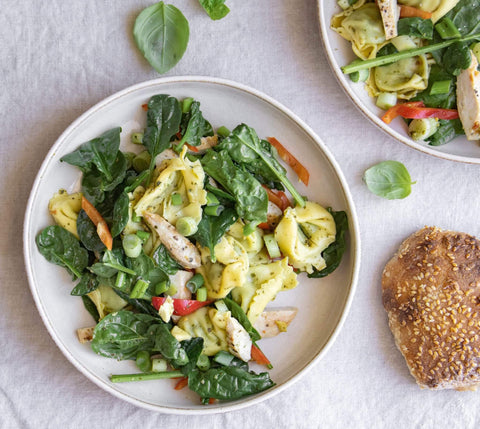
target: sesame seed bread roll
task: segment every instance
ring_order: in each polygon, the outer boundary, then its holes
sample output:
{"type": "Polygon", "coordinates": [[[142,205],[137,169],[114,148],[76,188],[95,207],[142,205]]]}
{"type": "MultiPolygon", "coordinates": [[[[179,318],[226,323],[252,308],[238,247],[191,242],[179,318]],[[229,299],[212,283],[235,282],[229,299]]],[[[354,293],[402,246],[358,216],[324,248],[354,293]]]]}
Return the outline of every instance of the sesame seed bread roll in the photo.
{"type": "Polygon", "coordinates": [[[389,324],[397,346],[403,355],[410,371],[420,387],[432,389],[443,389],[474,390],[480,382],[480,240],[464,233],[442,230],[435,227],[426,227],[413,234],[404,241],[395,255],[386,265],[382,278],[383,304],[388,314],[389,324]]]}

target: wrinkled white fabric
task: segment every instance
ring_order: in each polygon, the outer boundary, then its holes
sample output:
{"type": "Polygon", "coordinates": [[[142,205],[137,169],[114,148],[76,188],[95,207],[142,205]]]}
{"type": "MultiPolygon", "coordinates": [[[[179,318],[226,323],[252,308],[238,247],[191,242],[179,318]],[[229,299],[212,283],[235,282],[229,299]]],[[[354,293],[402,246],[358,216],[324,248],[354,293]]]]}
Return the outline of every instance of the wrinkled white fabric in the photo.
{"type": "Polygon", "coordinates": [[[3,0],[0,18],[0,106],[3,118],[0,139],[0,222],[0,331],[0,428],[77,428],[100,427],[185,428],[394,428],[424,427],[475,428],[480,420],[479,393],[447,391],[441,392],[421,391],[414,383],[392,339],[381,302],[380,281],[382,269],[404,237],[426,224],[480,235],[478,218],[480,174],[478,166],[449,162],[419,153],[389,138],[367,121],[344,94],[332,75],[320,42],[316,0],[250,0],[240,1],[226,0],[232,11],[225,19],[213,23],[195,0],[172,1],[190,20],[190,44],[182,61],[166,75],[205,75],[231,79],[257,88],[280,101],[308,123],[325,141],[343,169],[357,205],[363,246],[360,279],[351,311],[341,332],[328,354],[298,382],[270,400],[246,409],[225,414],[187,417],[161,414],[141,409],[106,393],[77,371],[60,352],[47,332],[36,309],[25,276],[22,249],[22,225],[27,199],[38,168],[53,142],[74,119],[98,101],[132,84],[159,77],[137,51],[130,33],[136,14],[153,2],[76,0],[60,1],[3,0]],[[404,162],[416,183],[410,196],[405,200],[387,201],[370,194],[361,179],[364,169],[387,158],[404,162]]]}

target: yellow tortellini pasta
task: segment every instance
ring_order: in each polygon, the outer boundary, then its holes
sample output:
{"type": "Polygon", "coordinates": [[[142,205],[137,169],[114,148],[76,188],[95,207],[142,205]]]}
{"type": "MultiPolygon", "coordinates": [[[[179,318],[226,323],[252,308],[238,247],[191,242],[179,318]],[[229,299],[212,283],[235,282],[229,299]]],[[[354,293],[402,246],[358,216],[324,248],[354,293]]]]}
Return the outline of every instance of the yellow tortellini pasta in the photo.
{"type": "Polygon", "coordinates": [[[228,229],[227,234],[235,238],[242,246],[249,255],[254,255],[258,253],[264,246],[263,235],[263,231],[257,227],[252,233],[246,236],[243,233],[243,229],[245,225],[242,220],[238,220],[228,229]]]}
{"type": "Polygon", "coordinates": [[[81,209],[82,195],[81,193],[68,194],[66,190],[61,189],[50,199],[48,208],[50,213],[58,225],[66,229],[78,238],[77,227],[76,226],[78,215],[81,209]]]}
{"type": "Polygon", "coordinates": [[[309,273],[313,272],[313,268],[320,270],[325,269],[326,264],[321,254],[331,243],[335,241],[336,229],[335,221],[330,213],[324,208],[318,204],[313,202],[307,201],[305,207],[287,208],[282,219],[275,230],[275,238],[283,255],[288,256],[290,263],[296,268],[309,273]]]}
{"type": "Polygon", "coordinates": [[[394,63],[384,66],[374,68],[370,74],[366,87],[370,96],[377,96],[382,92],[396,93],[398,98],[403,99],[409,99],[415,96],[418,92],[426,89],[428,85],[429,67],[425,54],[411,58],[403,59],[394,63]]]}
{"type": "Polygon", "coordinates": [[[177,220],[182,217],[190,217],[194,219],[198,225],[202,216],[202,210],[201,206],[206,204],[206,192],[203,187],[205,176],[202,166],[198,160],[193,162],[185,157],[187,150],[186,146],[178,158],[168,159],[164,160],[156,171],[157,176],[151,187],[148,188],[143,196],[136,204],[134,208],[135,212],[138,216],[142,216],[145,211],[157,213],[162,216],[174,226],[177,220]],[[172,194],[176,193],[181,196],[182,204],[172,204],[172,194]]]}
{"type": "Polygon", "coordinates": [[[203,307],[188,315],[181,317],[177,323],[177,326],[189,334],[193,337],[200,337],[204,339],[203,353],[208,356],[212,356],[222,350],[228,351],[228,346],[226,338],[226,325],[228,317],[230,317],[230,312],[220,312],[216,309],[207,307],[203,307]]]}
{"type": "Polygon", "coordinates": [[[275,299],[276,295],[282,290],[291,289],[297,286],[297,276],[292,267],[288,265],[288,258],[266,264],[261,264],[250,267],[245,284],[241,287],[233,289],[232,294],[235,301],[240,305],[247,315],[248,319],[253,323],[264,310],[268,303],[275,299]]]}
{"type": "Polygon", "coordinates": [[[366,3],[362,0],[360,0],[351,7],[339,14],[334,16],[331,21],[331,28],[344,38],[352,43],[352,48],[355,54],[362,59],[374,58],[381,47],[386,44],[386,41],[383,23],[379,10],[375,3],[366,3]]]}
{"type": "Polygon", "coordinates": [[[447,13],[454,7],[455,7],[459,0],[398,0],[398,3],[406,5],[415,7],[428,12],[432,12],[432,21],[435,22],[437,21],[447,13]]]}
{"type": "Polygon", "coordinates": [[[248,255],[244,248],[236,239],[226,234],[215,247],[216,263],[211,262],[209,249],[205,247],[200,247],[202,265],[196,271],[202,274],[205,280],[205,286],[207,290],[208,299],[220,299],[225,297],[233,288],[242,286],[245,281],[249,265],[249,260],[248,255]]]}
{"type": "Polygon", "coordinates": [[[97,289],[87,294],[92,301],[95,305],[99,314],[100,320],[104,318],[108,314],[118,311],[125,307],[128,303],[119,296],[111,287],[106,285],[100,284],[97,289]]]}

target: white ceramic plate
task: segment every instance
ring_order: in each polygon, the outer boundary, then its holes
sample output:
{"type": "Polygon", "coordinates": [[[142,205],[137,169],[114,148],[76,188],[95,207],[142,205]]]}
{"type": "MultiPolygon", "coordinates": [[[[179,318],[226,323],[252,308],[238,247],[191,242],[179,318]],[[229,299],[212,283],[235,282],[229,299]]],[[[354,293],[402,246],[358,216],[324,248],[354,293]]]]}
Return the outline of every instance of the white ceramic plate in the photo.
{"type": "Polygon", "coordinates": [[[373,98],[369,97],[364,87],[364,83],[353,83],[348,76],[343,74],[340,67],[348,64],[356,58],[351,48],[351,44],[340,36],[330,28],[330,21],[333,15],[342,11],[335,0],[318,0],[319,21],[323,43],[332,69],[340,84],[353,102],[369,119],[390,136],[411,147],[427,154],[450,160],[471,163],[480,164],[480,146],[474,142],[470,142],[463,136],[458,137],[454,140],[442,146],[432,146],[412,140],[408,134],[406,125],[404,120],[397,118],[390,124],[385,124],[380,118],[384,111],[377,107],[373,98]]]}
{"type": "MultiPolygon", "coordinates": [[[[298,379],[302,373],[323,356],[336,337],[345,318],[353,295],[358,272],[360,252],[358,226],[353,203],[344,178],[337,164],[323,143],[306,124],[277,102],[253,89],[225,80],[197,77],[177,77],[150,81],[125,89],[94,106],[70,125],[53,146],[42,165],[30,195],[24,225],[24,254],[31,290],[39,311],[48,330],[62,352],[79,370],[100,387],[120,398],[149,409],[168,413],[189,414],[203,414],[228,411],[241,408],[271,397],[298,379]],[[311,174],[311,185],[307,188],[298,186],[300,193],[326,206],[347,211],[349,218],[348,248],[341,265],[333,274],[324,279],[308,279],[302,275],[296,289],[279,293],[274,306],[293,305],[300,309],[288,332],[277,338],[261,340],[261,347],[275,366],[270,375],[277,385],[266,392],[237,401],[206,406],[200,404],[198,396],[187,389],[173,391],[174,381],[168,380],[114,384],[109,381],[109,374],[138,372],[133,361],[119,362],[96,355],[87,344],[80,344],[76,337],[76,328],[93,325],[93,321],[79,298],[70,296],[72,282],[64,269],[46,261],[36,248],[35,237],[43,228],[53,223],[47,208],[49,199],[61,187],[68,189],[79,179],[78,169],[58,160],[84,142],[115,126],[122,126],[122,144],[127,146],[131,130],[143,130],[146,115],[141,107],[151,96],[160,93],[169,94],[178,98],[193,97],[200,101],[204,116],[216,127],[224,125],[231,129],[242,121],[255,128],[261,137],[275,135],[305,164],[311,174]]],[[[252,369],[262,371],[266,369],[252,365],[252,369]]]]}

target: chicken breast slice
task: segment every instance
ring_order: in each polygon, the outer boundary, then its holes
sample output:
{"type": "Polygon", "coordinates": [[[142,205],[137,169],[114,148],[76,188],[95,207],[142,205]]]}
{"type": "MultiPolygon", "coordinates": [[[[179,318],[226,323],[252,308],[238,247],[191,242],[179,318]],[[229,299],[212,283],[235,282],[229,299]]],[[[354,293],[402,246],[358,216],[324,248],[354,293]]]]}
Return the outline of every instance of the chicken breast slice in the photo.
{"type": "Polygon", "coordinates": [[[190,290],[186,286],[187,282],[193,277],[194,273],[190,271],[179,270],[174,274],[169,276],[170,281],[171,285],[174,285],[177,291],[171,298],[189,300],[192,298],[192,294],[190,290]]]}
{"type": "Polygon", "coordinates": [[[258,331],[262,338],[266,338],[273,337],[282,332],[285,332],[288,326],[296,316],[298,309],[294,307],[287,307],[285,308],[267,310],[261,313],[255,322],[253,326],[258,331]]]}
{"type": "Polygon", "coordinates": [[[161,216],[155,213],[145,212],[143,214],[145,221],[158,235],[160,240],[165,246],[174,259],[185,268],[198,268],[201,264],[201,258],[198,249],[184,236],[177,231],[176,228],[167,221],[161,216]]]}
{"type": "Polygon", "coordinates": [[[457,107],[460,119],[462,123],[466,136],[468,140],[480,140],[480,73],[477,69],[478,63],[476,56],[471,51],[471,63],[468,69],[462,71],[457,78],[457,107]]]}
{"type": "Polygon", "coordinates": [[[246,362],[247,362],[251,359],[251,355],[252,341],[249,334],[245,329],[236,319],[231,316],[227,317],[226,330],[226,336],[229,352],[233,355],[246,362]]]}
{"type": "Polygon", "coordinates": [[[397,4],[397,0],[377,0],[378,5],[382,19],[386,39],[388,40],[398,36],[397,25],[399,13],[399,8],[397,4]]]}

